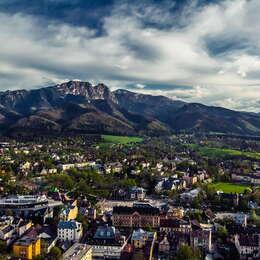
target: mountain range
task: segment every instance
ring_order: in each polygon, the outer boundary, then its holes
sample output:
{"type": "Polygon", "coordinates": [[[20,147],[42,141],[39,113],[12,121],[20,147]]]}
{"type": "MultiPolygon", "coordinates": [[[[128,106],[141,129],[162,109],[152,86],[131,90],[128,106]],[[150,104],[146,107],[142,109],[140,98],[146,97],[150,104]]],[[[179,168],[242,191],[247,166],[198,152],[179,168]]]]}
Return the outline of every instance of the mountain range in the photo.
{"type": "Polygon", "coordinates": [[[231,134],[250,135],[260,135],[260,114],[235,111],[219,107],[209,106],[197,103],[188,103],[168,98],[164,96],[155,96],[136,93],[123,89],[112,91],[104,84],[93,85],[87,82],[77,81],[71,81],[53,86],[30,90],[21,90],[0,92],[0,134],[6,135],[56,134],[54,135],[73,133],[106,133],[128,135],[160,135],[183,131],[190,132],[218,132],[231,134]]]}

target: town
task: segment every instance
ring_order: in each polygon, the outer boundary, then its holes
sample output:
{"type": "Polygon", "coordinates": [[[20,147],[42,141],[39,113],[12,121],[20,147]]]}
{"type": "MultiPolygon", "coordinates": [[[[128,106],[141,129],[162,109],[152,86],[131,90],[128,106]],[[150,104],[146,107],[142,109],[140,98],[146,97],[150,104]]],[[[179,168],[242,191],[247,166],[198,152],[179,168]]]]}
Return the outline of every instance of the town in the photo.
{"type": "Polygon", "coordinates": [[[260,199],[260,153],[260,140],[235,136],[179,134],[168,137],[135,137],[104,135],[82,135],[67,137],[44,137],[32,140],[24,138],[17,140],[5,138],[0,142],[0,249],[1,259],[236,259],[260,259],[260,225],[259,207],[260,199]]]}

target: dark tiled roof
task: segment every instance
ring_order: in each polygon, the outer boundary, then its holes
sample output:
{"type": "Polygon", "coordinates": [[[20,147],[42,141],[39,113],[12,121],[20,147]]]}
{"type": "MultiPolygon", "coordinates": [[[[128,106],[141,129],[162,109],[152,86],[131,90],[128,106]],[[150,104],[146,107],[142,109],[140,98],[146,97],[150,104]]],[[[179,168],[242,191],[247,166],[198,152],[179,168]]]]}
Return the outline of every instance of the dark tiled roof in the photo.
{"type": "Polygon", "coordinates": [[[116,235],[116,231],[115,227],[107,226],[99,226],[94,236],[94,239],[115,239],[116,235]]]}
{"type": "Polygon", "coordinates": [[[76,223],[73,221],[60,221],[58,224],[58,228],[61,229],[76,229],[77,227],[76,223]]]}
{"type": "Polygon", "coordinates": [[[175,219],[161,219],[160,222],[160,227],[166,227],[175,228],[179,228],[181,224],[182,225],[188,225],[188,222],[184,221],[185,220],[175,219]]]}
{"type": "Polygon", "coordinates": [[[251,235],[240,234],[239,236],[239,240],[240,246],[257,247],[258,247],[259,243],[259,239],[257,234],[251,235]]]}
{"type": "Polygon", "coordinates": [[[146,207],[136,206],[134,205],[133,207],[121,206],[119,206],[113,207],[113,214],[134,214],[132,213],[137,212],[141,215],[159,215],[159,209],[155,207],[149,206],[151,207],[146,207]]]}
{"type": "Polygon", "coordinates": [[[25,236],[19,239],[19,240],[15,242],[15,245],[29,245],[36,242],[38,240],[37,236],[36,238],[32,238],[27,236],[25,236]]]}

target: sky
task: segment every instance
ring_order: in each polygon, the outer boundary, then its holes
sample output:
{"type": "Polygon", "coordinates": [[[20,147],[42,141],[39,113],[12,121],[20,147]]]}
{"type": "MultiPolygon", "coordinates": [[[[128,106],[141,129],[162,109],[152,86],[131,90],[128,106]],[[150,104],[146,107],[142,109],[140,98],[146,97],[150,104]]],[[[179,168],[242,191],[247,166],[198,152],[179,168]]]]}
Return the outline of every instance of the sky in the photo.
{"type": "Polygon", "coordinates": [[[188,102],[199,102],[207,105],[222,106],[237,110],[260,112],[260,0],[254,0],[141,0],[0,0],[0,90],[37,88],[75,79],[94,83],[103,82],[112,89],[125,88],[133,91],[158,95],[163,95],[188,102]]]}

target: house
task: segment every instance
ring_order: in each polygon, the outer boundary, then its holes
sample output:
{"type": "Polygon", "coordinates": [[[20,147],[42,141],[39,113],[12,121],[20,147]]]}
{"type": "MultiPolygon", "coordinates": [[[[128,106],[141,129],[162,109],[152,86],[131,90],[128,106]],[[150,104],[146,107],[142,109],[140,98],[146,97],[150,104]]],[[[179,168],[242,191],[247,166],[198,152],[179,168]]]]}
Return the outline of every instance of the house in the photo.
{"type": "Polygon", "coordinates": [[[63,209],[60,215],[60,218],[63,220],[73,220],[77,218],[78,214],[77,200],[76,200],[71,204],[70,204],[63,209]]]}
{"type": "Polygon", "coordinates": [[[120,259],[120,257],[124,247],[126,246],[127,241],[125,237],[120,234],[119,230],[112,226],[104,225],[106,226],[99,226],[96,231],[95,234],[92,239],[88,239],[88,245],[92,247],[92,257],[95,259],[120,259]]]}
{"type": "Polygon", "coordinates": [[[176,231],[168,233],[167,238],[168,242],[169,240],[170,250],[170,254],[175,254],[180,247],[180,246],[186,244],[190,244],[190,234],[188,233],[184,233],[176,231]]]}
{"type": "Polygon", "coordinates": [[[62,259],[65,260],[92,260],[92,247],[85,244],[77,243],[75,243],[63,254],[62,259]]]}
{"type": "Polygon", "coordinates": [[[38,232],[38,236],[41,240],[41,252],[44,253],[49,253],[52,247],[53,248],[56,244],[58,239],[57,236],[56,232],[54,231],[54,227],[49,225],[45,225],[41,227],[38,232]]]}
{"type": "Polygon", "coordinates": [[[216,213],[216,215],[215,219],[224,219],[228,218],[233,220],[236,224],[239,224],[246,227],[247,225],[247,223],[248,215],[244,213],[239,212],[237,213],[224,212],[222,213],[218,212],[220,213],[216,213]]]}
{"type": "Polygon", "coordinates": [[[191,224],[187,221],[180,219],[160,219],[160,232],[166,234],[172,232],[189,233],[191,230],[191,224]]]}
{"type": "Polygon", "coordinates": [[[142,230],[144,229],[139,228],[139,229],[133,231],[132,237],[131,238],[131,242],[134,248],[134,255],[133,259],[135,259],[139,256],[141,256],[143,260],[144,259],[152,259],[155,241],[157,239],[157,235],[156,232],[149,232],[142,230]],[[138,256],[135,255],[137,254],[138,256]]]}
{"type": "Polygon", "coordinates": [[[182,193],[180,196],[181,200],[184,202],[192,202],[198,195],[200,191],[200,188],[196,188],[198,189],[194,189],[187,192],[182,193]]]}
{"type": "Polygon", "coordinates": [[[198,182],[198,177],[195,175],[185,175],[184,177],[183,175],[183,180],[185,180],[187,184],[187,186],[191,186],[196,183],[198,182]]]}
{"type": "Polygon", "coordinates": [[[11,244],[13,241],[19,237],[20,237],[27,231],[31,228],[32,224],[32,222],[27,220],[24,220],[19,218],[15,218],[11,216],[2,216],[0,220],[0,239],[5,241],[7,246],[8,245],[11,244]]]}
{"type": "Polygon", "coordinates": [[[220,192],[222,191],[217,191],[217,193],[220,197],[220,201],[221,200],[223,205],[229,206],[230,204],[236,206],[238,206],[239,202],[239,195],[236,193],[229,193],[231,194],[220,192]]]}
{"type": "Polygon", "coordinates": [[[259,173],[255,172],[257,173],[245,174],[232,173],[231,177],[232,181],[237,182],[248,183],[246,184],[260,185],[260,173],[259,173]]]}
{"type": "Polygon", "coordinates": [[[31,167],[31,163],[27,161],[27,162],[24,163],[20,165],[20,170],[25,171],[29,170],[31,167]]]}
{"type": "Polygon", "coordinates": [[[235,236],[235,245],[238,251],[241,258],[244,259],[242,258],[248,259],[246,258],[251,257],[255,259],[259,259],[260,257],[260,243],[259,234],[238,234],[236,235],[235,236]]]}
{"type": "Polygon", "coordinates": [[[165,191],[178,190],[182,189],[186,187],[186,182],[177,178],[173,177],[168,177],[170,178],[164,178],[160,181],[159,181],[155,187],[155,191],[159,193],[160,192],[165,191]]]}
{"type": "Polygon", "coordinates": [[[9,225],[13,223],[14,219],[14,218],[15,217],[11,216],[4,215],[0,217],[0,228],[3,226],[9,225]]]}
{"type": "Polygon", "coordinates": [[[184,209],[179,207],[170,207],[166,213],[166,218],[168,219],[183,218],[184,214],[184,209]]]}
{"type": "Polygon", "coordinates": [[[13,253],[14,257],[18,258],[27,259],[31,260],[32,259],[35,257],[40,255],[41,253],[41,240],[38,238],[33,238],[25,236],[21,238],[13,244],[13,253]]]}
{"type": "Polygon", "coordinates": [[[154,207],[149,204],[141,203],[135,203],[132,207],[122,206],[117,206],[113,208],[113,215],[112,217],[113,225],[119,227],[145,227],[149,226],[154,227],[159,227],[159,214],[160,212],[158,208],[154,207]]]}
{"type": "Polygon", "coordinates": [[[162,240],[159,243],[159,248],[158,246],[159,254],[168,255],[170,250],[170,244],[168,240],[167,236],[164,236],[162,240]]]}
{"type": "Polygon", "coordinates": [[[92,207],[88,209],[88,219],[91,220],[95,220],[96,218],[97,212],[95,208],[92,207]]]}
{"type": "Polygon", "coordinates": [[[47,169],[43,168],[40,172],[40,175],[44,176],[49,174],[53,174],[57,173],[57,169],[55,168],[47,169]]]}
{"type": "Polygon", "coordinates": [[[79,169],[83,169],[89,167],[94,167],[96,163],[91,161],[89,162],[85,162],[77,163],[76,162],[75,167],[79,169]]]}
{"type": "Polygon", "coordinates": [[[123,169],[123,165],[119,162],[113,162],[105,165],[105,169],[106,173],[121,173],[123,169]]]}
{"type": "Polygon", "coordinates": [[[141,201],[145,199],[146,194],[146,190],[141,187],[139,187],[133,186],[135,187],[131,187],[129,191],[129,193],[130,199],[134,200],[138,200],[141,201]]]}
{"type": "Polygon", "coordinates": [[[199,170],[197,174],[197,177],[198,181],[202,181],[201,182],[205,180],[203,179],[205,179],[207,174],[205,170],[199,170]]]}
{"type": "Polygon", "coordinates": [[[144,229],[139,228],[139,229],[133,231],[132,237],[131,238],[131,242],[135,248],[143,248],[145,245],[147,241],[152,241],[156,239],[156,232],[149,232],[142,230],[144,229]]]}
{"type": "Polygon", "coordinates": [[[159,161],[156,165],[157,172],[158,170],[159,172],[162,171],[163,167],[163,164],[160,162],[159,161]]]}
{"type": "Polygon", "coordinates": [[[0,239],[4,241],[5,241],[6,245],[8,246],[16,237],[16,230],[14,226],[10,225],[5,225],[7,226],[2,226],[0,229],[0,239]]]}
{"type": "Polygon", "coordinates": [[[62,164],[58,165],[58,168],[63,171],[69,170],[70,169],[75,168],[75,164],[62,164]]]}
{"type": "Polygon", "coordinates": [[[83,231],[82,224],[73,220],[68,220],[70,221],[60,221],[58,224],[58,229],[57,231],[58,239],[62,241],[77,241],[82,237],[83,231]]]}
{"type": "Polygon", "coordinates": [[[198,229],[190,232],[190,242],[192,247],[195,248],[199,248],[203,251],[207,252],[211,252],[212,248],[212,233],[210,229],[198,229]]]}

